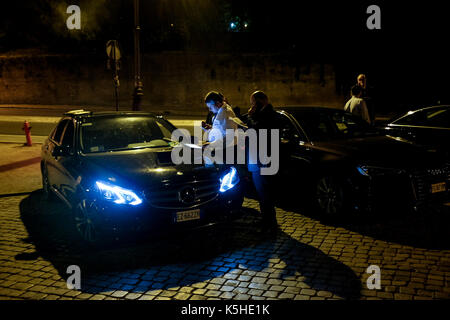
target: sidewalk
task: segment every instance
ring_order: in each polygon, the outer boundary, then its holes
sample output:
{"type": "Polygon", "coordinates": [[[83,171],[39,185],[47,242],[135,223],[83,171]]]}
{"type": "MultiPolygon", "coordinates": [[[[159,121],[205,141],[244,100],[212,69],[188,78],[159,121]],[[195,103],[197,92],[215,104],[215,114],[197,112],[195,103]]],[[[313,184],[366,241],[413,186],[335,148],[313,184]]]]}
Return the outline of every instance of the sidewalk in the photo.
{"type": "Polygon", "coordinates": [[[0,196],[17,193],[30,192],[42,188],[40,169],[41,144],[35,144],[30,147],[24,146],[23,143],[19,144],[15,143],[0,143],[0,196]]]}
{"type": "MultiPolygon", "coordinates": [[[[53,105],[0,105],[0,142],[15,143],[25,143],[25,135],[22,129],[25,121],[30,122],[32,139],[33,143],[43,143],[49,134],[59,121],[65,112],[72,110],[83,109],[96,112],[109,111],[114,110],[109,107],[90,106],[86,107],[81,106],[53,105]]],[[[175,126],[192,130],[195,121],[200,121],[204,119],[206,115],[189,115],[175,115],[171,113],[164,116],[172,122],[175,126]]],[[[121,110],[124,111],[131,111],[129,110],[121,110]]]]}
{"type": "MultiPolygon", "coordinates": [[[[66,112],[72,110],[82,109],[96,112],[107,111],[115,111],[115,106],[109,106],[81,105],[80,106],[74,105],[52,105],[18,104],[0,104],[0,111],[3,115],[5,109],[9,109],[8,114],[15,115],[21,115],[23,111],[28,111],[32,110],[40,113],[40,115],[61,117],[65,111],[66,112]]],[[[165,107],[167,108],[154,108],[146,106],[140,111],[158,114],[165,114],[167,118],[173,117],[183,119],[190,119],[205,118],[207,113],[207,108],[191,110],[179,110],[175,108],[165,107]]],[[[129,107],[119,107],[119,111],[132,111],[131,106],[129,107]]]]}

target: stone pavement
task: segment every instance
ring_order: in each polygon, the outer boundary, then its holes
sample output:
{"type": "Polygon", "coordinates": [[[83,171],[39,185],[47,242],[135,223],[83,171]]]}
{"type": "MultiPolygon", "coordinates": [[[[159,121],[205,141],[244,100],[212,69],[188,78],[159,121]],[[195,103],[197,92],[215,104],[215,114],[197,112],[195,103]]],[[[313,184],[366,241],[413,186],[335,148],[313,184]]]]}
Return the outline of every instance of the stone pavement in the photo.
{"type": "Polygon", "coordinates": [[[323,222],[303,212],[287,209],[277,208],[277,217],[280,228],[275,236],[261,234],[256,226],[259,219],[256,200],[246,199],[243,218],[231,223],[176,236],[169,234],[161,239],[130,238],[96,251],[88,250],[75,244],[67,210],[58,202],[42,201],[41,190],[27,195],[0,198],[0,299],[90,299],[94,300],[119,299],[161,300],[178,299],[182,300],[225,299],[259,300],[266,299],[311,300],[336,299],[450,299],[450,254],[448,236],[448,220],[442,221],[442,215],[431,213],[410,217],[373,217],[350,222],[323,222]],[[69,265],[79,265],[82,273],[81,290],[71,290],[66,287],[67,269],[69,265]],[[368,266],[374,264],[381,268],[381,290],[369,290],[366,285],[368,266]]]}
{"type": "MultiPolygon", "coordinates": [[[[24,145],[24,143],[0,143],[0,197],[7,195],[16,193],[29,192],[38,189],[42,187],[40,172],[40,155],[42,144],[35,143],[29,147],[24,145]]],[[[22,140],[26,140],[24,136],[22,140]]],[[[1,197],[0,202],[2,201],[1,197]]]]}

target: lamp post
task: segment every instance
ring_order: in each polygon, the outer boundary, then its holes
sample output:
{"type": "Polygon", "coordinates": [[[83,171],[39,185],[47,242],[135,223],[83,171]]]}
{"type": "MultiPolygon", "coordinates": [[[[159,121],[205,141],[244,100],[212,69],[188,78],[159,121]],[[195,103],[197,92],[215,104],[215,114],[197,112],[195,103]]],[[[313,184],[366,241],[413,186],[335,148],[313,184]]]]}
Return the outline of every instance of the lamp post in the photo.
{"type": "Polygon", "coordinates": [[[133,110],[135,111],[140,110],[141,102],[143,94],[143,85],[141,80],[140,69],[140,42],[139,38],[140,34],[139,15],[139,0],[134,0],[134,20],[135,24],[134,33],[134,55],[135,77],[134,82],[133,105],[133,110]]]}

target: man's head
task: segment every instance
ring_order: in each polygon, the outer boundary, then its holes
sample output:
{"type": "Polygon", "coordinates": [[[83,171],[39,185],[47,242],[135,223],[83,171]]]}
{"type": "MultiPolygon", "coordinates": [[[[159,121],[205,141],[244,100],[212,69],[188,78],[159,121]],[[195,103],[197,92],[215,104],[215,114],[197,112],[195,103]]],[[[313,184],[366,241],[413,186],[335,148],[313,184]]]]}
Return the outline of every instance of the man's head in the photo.
{"type": "Polygon", "coordinates": [[[221,93],[214,91],[210,91],[205,97],[205,103],[208,109],[215,114],[217,114],[220,108],[223,106],[224,102],[224,97],[221,93]]]}
{"type": "Polygon", "coordinates": [[[359,97],[361,96],[362,92],[362,87],[358,85],[354,85],[351,89],[351,92],[352,96],[359,97]]]}
{"type": "Polygon", "coordinates": [[[365,74],[359,74],[357,78],[357,84],[363,88],[366,88],[366,78],[365,74]]]}
{"type": "Polygon", "coordinates": [[[257,108],[255,109],[259,110],[264,107],[269,103],[267,95],[262,91],[256,91],[251,95],[250,100],[251,106],[257,108]]]}

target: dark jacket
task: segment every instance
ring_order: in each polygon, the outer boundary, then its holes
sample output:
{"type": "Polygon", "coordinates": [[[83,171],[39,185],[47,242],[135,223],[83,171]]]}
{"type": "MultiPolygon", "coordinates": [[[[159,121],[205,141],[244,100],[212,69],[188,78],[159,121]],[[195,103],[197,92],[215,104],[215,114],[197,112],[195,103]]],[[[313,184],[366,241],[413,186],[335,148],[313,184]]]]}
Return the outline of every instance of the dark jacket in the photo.
{"type": "MultiPolygon", "coordinates": [[[[270,156],[272,154],[271,137],[271,129],[280,129],[280,125],[279,114],[276,112],[271,104],[267,104],[263,109],[257,111],[251,115],[247,115],[246,120],[246,124],[249,128],[257,130],[262,129],[268,129],[267,134],[268,155],[270,156]]],[[[258,153],[258,165],[248,165],[249,171],[255,171],[262,166],[259,160],[259,143],[260,137],[258,131],[258,143],[257,147],[258,153]]],[[[249,148],[246,149],[249,150],[249,148]]]]}

